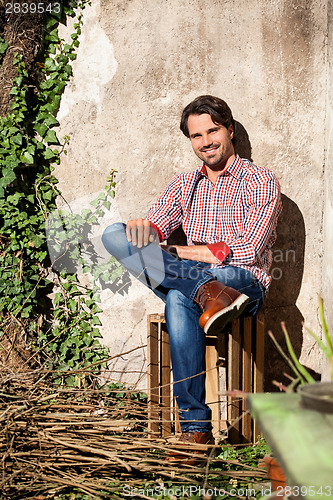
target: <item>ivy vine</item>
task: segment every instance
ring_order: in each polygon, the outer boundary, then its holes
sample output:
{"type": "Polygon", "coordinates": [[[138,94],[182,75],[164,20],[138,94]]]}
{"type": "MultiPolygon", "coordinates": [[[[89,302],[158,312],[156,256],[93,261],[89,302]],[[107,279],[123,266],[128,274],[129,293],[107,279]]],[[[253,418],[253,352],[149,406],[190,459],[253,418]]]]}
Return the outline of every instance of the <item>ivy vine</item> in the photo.
{"type": "MultiPolygon", "coordinates": [[[[22,56],[16,55],[14,60],[17,70],[17,75],[10,93],[12,99],[11,112],[0,120],[0,166],[1,170],[0,187],[0,295],[1,335],[13,317],[22,325],[28,325],[28,329],[35,342],[34,347],[47,353],[49,365],[65,374],[58,381],[65,379],[67,383],[75,383],[78,377],[67,373],[71,370],[76,370],[92,365],[97,372],[108,353],[100,342],[100,300],[98,292],[98,279],[112,282],[120,279],[123,270],[113,259],[106,265],[96,261],[89,264],[82,255],[82,234],[89,232],[106,210],[110,208],[110,198],[114,197],[115,171],[111,172],[105,190],[91,203],[91,207],[76,215],[57,210],[56,200],[60,193],[57,180],[53,173],[55,165],[59,163],[69,138],[65,137],[61,144],[54,129],[59,124],[56,117],[63,91],[72,74],[71,62],[75,59],[82,25],[82,14],[76,15],[76,7],[84,8],[89,0],[78,2],[64,2],[59,13],[54,11],[46,17],[42,48],[38,58],[39,82],[34,90],[27,85],[28,74],[22,56]],[[78,277],[78,270],[70,271],[56,267],[52,271],[49,248],[51,239],[58,261],[66,257],[80,264],[82,272],[89,272],[93,278],[90,286],[83,286],[78,277]],[[66,43],[59,38],[58,27],[68,16],[75,17],[74,32],[71,36],[71,43],[66,43]],[[49,224],[51,214],[58,213],[60,217],[49,224]],[[48,297],[51,292],[54,296],[52,305],[48,297]],[[59,225],[67,228],[62,232],[59,225]]],[[[8,46],[7,42],[0,39],[0,64],[8,46]]]]}
{"type": "Polygon", "coordinates": [[[0,36],[0,64],[1,66],[4,55],[5,54],[8,47],[8,42],[7,42],[3,39],[0,36]]]}

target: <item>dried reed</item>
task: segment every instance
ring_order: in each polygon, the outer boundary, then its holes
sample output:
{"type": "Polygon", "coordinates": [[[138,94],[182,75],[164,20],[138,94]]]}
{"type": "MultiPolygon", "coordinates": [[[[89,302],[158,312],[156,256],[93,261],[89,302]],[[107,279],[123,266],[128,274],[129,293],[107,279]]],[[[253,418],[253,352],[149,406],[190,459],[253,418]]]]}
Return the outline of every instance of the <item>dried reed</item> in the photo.
{"type": "MultiPolygon", "coordinates": [[[[110,390],[110,386],[98,387],[95,379],[88,387],[84,383],[79,387],[55,386],[54,381],[60,373],[47,372],[43,367],[22,371],[0,361],[0,448],[1,456],[0,499],[33,499],[43,500],[73,487],[92,498],[124,498],[122,491],[124,486],[138,487],[148,481],[171,481],[178,484],[207,484],[211,482],[227,482],[230,478],[255,480],[264,477],[264,473],[254,468],[237,463],[237,470],[231,468],[235,461],[206,458],[203,467],[178,467],[165,463],[165,454],[175,447],[174,440],[148,436],[148,416],[146,400],[137,396],[137,391],[120,389],[110,390]]],[[[141,494],[140,498],[148,498],[141,494]]]]}

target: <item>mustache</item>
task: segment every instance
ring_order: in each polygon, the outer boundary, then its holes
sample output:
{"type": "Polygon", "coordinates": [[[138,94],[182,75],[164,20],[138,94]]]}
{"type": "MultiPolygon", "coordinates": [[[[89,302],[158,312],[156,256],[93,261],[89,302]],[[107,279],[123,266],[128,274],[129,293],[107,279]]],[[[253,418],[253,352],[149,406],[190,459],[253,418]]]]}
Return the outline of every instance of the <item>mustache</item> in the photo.
{"type": "Polygon", "coordinates": [[[220,146],[218,145],[209,145],[211,146],[201,148],[201,151],[204,152],[209,150],[216,149],[220,146]]]}

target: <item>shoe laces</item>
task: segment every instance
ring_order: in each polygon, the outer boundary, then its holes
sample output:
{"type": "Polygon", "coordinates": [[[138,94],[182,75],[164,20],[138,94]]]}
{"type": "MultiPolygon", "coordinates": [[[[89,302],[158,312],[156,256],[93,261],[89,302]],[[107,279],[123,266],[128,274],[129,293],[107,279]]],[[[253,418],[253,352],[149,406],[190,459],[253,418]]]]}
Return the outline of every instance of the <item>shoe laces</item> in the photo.
{"type": "Polygon", "coordinates": [[[207,286],[209,282],[208,282],[200,286],[196,295],[195,300],[202,309],[203,310],[208,299],[209,299],[213,298],[210,289],[211,288],[207,286]]]}

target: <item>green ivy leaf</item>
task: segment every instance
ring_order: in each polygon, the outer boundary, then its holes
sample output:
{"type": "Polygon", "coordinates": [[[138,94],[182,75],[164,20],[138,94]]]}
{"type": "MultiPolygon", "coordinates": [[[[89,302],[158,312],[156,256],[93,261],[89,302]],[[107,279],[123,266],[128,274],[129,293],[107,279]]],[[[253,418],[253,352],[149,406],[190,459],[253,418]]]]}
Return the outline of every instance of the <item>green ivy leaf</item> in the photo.
{"type": "Polygon", "coordinates": [[[18,166],[20,163],[20,159],[14,154],[9,154],[6,159],[6,164],[11,170],[18,166]]]}
{"type": "Polygon", "coordinates": [[[22,134],[17,134],[15,135],[10,138],[10,142],[14,144],[17,144],[21,146],[23,142],[23,138],[22,134]]]}
{"type": "Polygon", "coordinates": [[[104,200],[103,205],[107,210],[109,210],[111,206],[111,202],[109,201],[105,201],[104,200]]]}
{"type": "Polygon", "coordinates": [[[64,66],[63,70],[66,74],[66,80],[72,73],[72,67],[68,64],[64,66]]]}
{"type": "Polygon", "coordinates": [[[11,91],[10,89],[9,95],[14,96],[19,94],[19,90],[18,88],[14,86],[15,87],[12,87],[11,91]]]}
{"type": "Polygon", "coordinates": [[[0,54],[5,54],[6,51],[8,47],[8,43],[2,39],[0,39],[0,54]]]}
{"type": "Polygon", "coordinates": [[[49,16],[46,21],[45,28],[46,30],[50,30],[50,28],[51,28],[58,25],[59,22],[58,19],[52,16],[49,16]]]}
{"type": "Polygon", "coordinates": [[[45,135],[48,129],[48,126],[44,123],[35,123],[34,126],[34,130],[43,138],[45,135]]]}
{"type": "Polygon", "coordinates": [[[63,48],[63,53],[66,54],[67,54],[73,51],[73,50],[72,46],[66,43],[63,48]]]}
{"type": "Polygon", "coordinates": [[[50,128],[44,138],[45,142],[48,144],[54,144],[58,145],[59,143],[59,141],[54,130],[50,130],[50,128]]]}
{"type": "Polygon", "coordinates": [[[16,175],[14,171],[8,168],[3,171],[3,175],[1,179],[0,177],[0,185],[3,187],[5,187],[10,184],[16,179],[16,175]]]}
{"type": "Polygon", "coordinates": [[[45,61],[45,69],[50,72],[55,71],[57,69],[57,65],[54,60],[53,58],[47,58],[45,61]]]}
{"type": "Polygon", "coordinates": [[[19,201],[23,196],[23,193],[16,192],[14,195],[10,196],[7,197],[8,202],[14,204],[12,205],[17,205],[19,201]]]}
{"type": "Polygon", "coordinates": [[[56,58],[59,63],[67,64],[69,59],[68,55],[60,54],[56,58]]]}
{"type": "Polygon", "coordinates": [[[19,76],[15,78],[14,81],[14,83],[18,86],[16,87],[20,87],[22,84],[23,80],[23,76],[19,76]]]}
{"type": "Polygon", "coordinates": [[[45,35],[45,40],[50,42],[54,42],[58,43],[59,41],[58,30],[59,29],[55,28],[45,35]]]}
{"type": "Polygon", "coordinates": [[[45,236],[43,235],[35,235],[32,239],[32,241],[35,247],[38,248],[42,246],[44,244],[45,240],[45,236]]]}
{"type": "Polygon", "coordinates": [[[92,325],[97,326],[101,326],[102,324],[99,318],[97,317],[99,316],[94,316],[92,319],[92,325]]]}
{"type": "Polygon", "coordinates": [[[34,164],[34,157],[27,151],[25,151],[23,155],[21,157],[21,161],[26,164],[30,164],[28,165],[34,164]]]}

